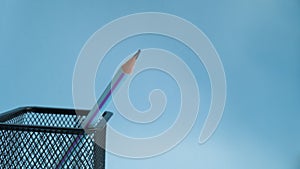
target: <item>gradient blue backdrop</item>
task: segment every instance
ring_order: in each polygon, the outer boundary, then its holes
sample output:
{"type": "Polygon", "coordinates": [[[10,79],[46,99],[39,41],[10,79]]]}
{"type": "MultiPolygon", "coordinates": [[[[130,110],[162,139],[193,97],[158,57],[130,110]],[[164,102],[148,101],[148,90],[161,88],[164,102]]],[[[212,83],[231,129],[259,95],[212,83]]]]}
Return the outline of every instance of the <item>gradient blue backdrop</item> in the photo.
{"type": "MultiPolygon", "coordinates": [[[[146,159],[130,159],[108,154],[107,159],[107,169],[127,168],[134,169],[198,168],[211,169],[300,169],[300,113],[299,109],[300,83],[300,2],[296,0],[259,0],[199,1],[195,0],[179,1],[154,0],[150,1],[143,0],[137,1],[103,1],[55,0],[47,1],[29,0],[25,1],[7,0],[0,0],[0,77],[1,81],[0,90],[0,113],[15,107],[30,105],[39,105],[53,107],[73,107],[72,96],[72,76],[77,57],[86,40],[97,30],[107,23],[122,16],[138,12],[147,12],[152,11],[170,13],[186,19],[193,23],[207,35],[216,48],[224,65],[227,81],[227,100],[224,115],[220,125],[211,139],[203,145],[198,145],[198,138],[209,104],[210,95],[209,80],[202,64],[190,50],[178,42],[166,37],[151,35],[133,37],[117,45],[106,57],[98,71],[96,82],[97,86],[95,93],[99,95],[111,78],[113,71],[120,61],[138,48],[158,47],[171,51],[181,57],[190,67],[196,76],[201,93],[201,108],[199,117],[190,134],[174,149],[157,157],[146,159]]],[[[167,109],[161,120],[147,126],[134,124],[124,120],[117,112],[111,121],[111,125],[123,132],[133,136],[150,136],[162,131],[172,123],[176,116],[179,95],[175,81],[168,76],[158,71],[149,71],[135,78],[132,84],[131,97],[135,106],[141,110],[146,109],[150,105],[147,101],[149,91],[154,88],[161,88],[169,95],[167,109]]],[[[93,103],[87,103],[85,108],[90,108],[93,103]]],[[[107,108],[115,111],[113,104],[107,108]]]]}

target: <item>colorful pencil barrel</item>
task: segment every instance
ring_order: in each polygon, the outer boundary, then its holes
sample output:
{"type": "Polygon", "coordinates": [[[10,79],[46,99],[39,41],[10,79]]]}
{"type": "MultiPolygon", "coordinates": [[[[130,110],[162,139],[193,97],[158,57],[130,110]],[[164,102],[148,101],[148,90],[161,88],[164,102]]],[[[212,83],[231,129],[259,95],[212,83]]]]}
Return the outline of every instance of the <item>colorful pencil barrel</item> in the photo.
{"type": "MultiPolygon", "coordinates": [[[[93,107],[82,124],[83,129],[86,129],[95,127],[98,123],[101,118],[101,113],[104,112],[105,107],[107,106],[111,99],[112,94],[117,91],[117,90],[121,85],[123,81],[125,81],[127,76],[132,73],[135,63],[140,53],[139,49],[138,52],[130,59],[124,64],[122,66],[117,72],[98,100],[97,101],[97,102],[93,107]]],[[[82,135],[78,135],[70,146],[67,151],[58,164],[56,168],[57,169],[62,167],[65,162],[66,162],[73,152],[78,146],[80,146],[81,139],[82,139],[86,138],[82,135]]]]}

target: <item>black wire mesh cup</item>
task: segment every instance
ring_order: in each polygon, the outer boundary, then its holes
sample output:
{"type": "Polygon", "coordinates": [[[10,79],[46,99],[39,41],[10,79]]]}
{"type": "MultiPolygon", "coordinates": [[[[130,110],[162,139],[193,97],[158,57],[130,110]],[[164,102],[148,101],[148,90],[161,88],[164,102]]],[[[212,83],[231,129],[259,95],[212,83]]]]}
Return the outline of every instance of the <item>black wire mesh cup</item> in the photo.
{"type": "Polygon", "coordinates": [[[80,124],[86,117],[89,111],[87,110],[82,110],[55,108],[31,107],[22,107],[0,114],[0,168],[25,168],[27,169],[32,168],[36,169],[45,168],[56,168],[69,150],[72,144],[78,136],[82,136],[77,145],[68,156],[68,158],[60,168],[64,168],[105,169],[105,152],[106,132],[106,123],[112,115],[111,111],[103,113],[100,123],[105,124],[102,128],[93,128],[86,130],[82,129],[80,124]],[[93,141],[97,137],[97,144],[93,141]]]}

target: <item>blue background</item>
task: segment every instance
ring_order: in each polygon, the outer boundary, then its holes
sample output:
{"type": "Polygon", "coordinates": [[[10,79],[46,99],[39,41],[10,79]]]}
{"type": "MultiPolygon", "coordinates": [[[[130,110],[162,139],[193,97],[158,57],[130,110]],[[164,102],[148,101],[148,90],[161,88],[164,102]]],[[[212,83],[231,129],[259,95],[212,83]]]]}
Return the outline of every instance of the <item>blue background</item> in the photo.
{"type": "MultiPolygon", "coordinates": [[[[30,0],[24,1],[0,0],[0,75],[1,79],[0,92],[0,112],[21,106],[30,105],[39,105],[53,107],[73,107],[72,96],[72,76],[77,57],[83,45],[92,34],[107,23],[122,16],[139,12],[155,11],[173,14],[186,19],[194,24],[204,32],[215,46],[223,63],[227,80],[227,100],[223,118],[217,130],[208,142],[202,145],[197,144],[202,124],[209,106],[210,93],[209,80],[201,62],[197,60],[191,51],[178,42],[168,38],[153,35],[133,37],[116,46],[106,57],[98,71],[95,92],[99,96],[109,81],[115,67],[120,61],[138,48],[156,47],[169,50],[181,57],[190,67],[196,76],[201,92],[201,105],[199,118],[189,135],[176,147],[168,152],[153,158],[143,159],[130,159],[108,154],[107,159],[107,169],[128,168],[144,169],[153,168],[173,168],[238,169],[242,168],[257,169],[300,169],[300,114],[299,110],[300,82],[300,2],[296,0],[260,0],[198,1],[194,0],[180,1],[153,0],[125,1],[98,1],[60,0],[44,1],[30,0]],[[108,73],[103,73],[105,69],[108,73]]],[[[169,97],[165,116],[156,123],[149,126],[130,124],[123,119],[116,112],[111,124],[120,130],[134,136],[150,136],[164,130],[174,119],[176,114],[172,114],[178,104],[176,86],[173,79],[161,72],[153,71],[136,77],[132,84],[136,90],[132,92],[132,100],[136,107],[143,110],[149,106],[147,99],[149,91],[154,88],[162,88],[169,97]],[[152,79],[152,85],[142,86],[147,79],[152,79]],[[125,131],[123,125],[129,126],[125,131]],[[161,84],[162,79],[166,81],[161,84]]],[[[90,108],[93,103],[88,103],[85,108],[90,108]]],[[[114,110],[113,104],[107,108],[114,110]]]]}

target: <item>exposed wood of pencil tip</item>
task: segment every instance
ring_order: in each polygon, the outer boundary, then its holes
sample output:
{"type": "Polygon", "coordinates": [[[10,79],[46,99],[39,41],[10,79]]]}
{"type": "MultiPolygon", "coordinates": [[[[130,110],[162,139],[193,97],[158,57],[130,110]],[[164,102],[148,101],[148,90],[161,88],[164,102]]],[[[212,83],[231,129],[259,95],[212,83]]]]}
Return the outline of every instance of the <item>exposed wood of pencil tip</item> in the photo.
{"type": "Polygon", "coordinates": [[[135,62],[139,56],[139,55],[141,51],[142,50],[138,50],[134,55],[133,57],[129,59],[126,63],[122,65],[122,69],[124,73],[129,74],[131,74],[133,70],[135,63],[135,62]]]}

